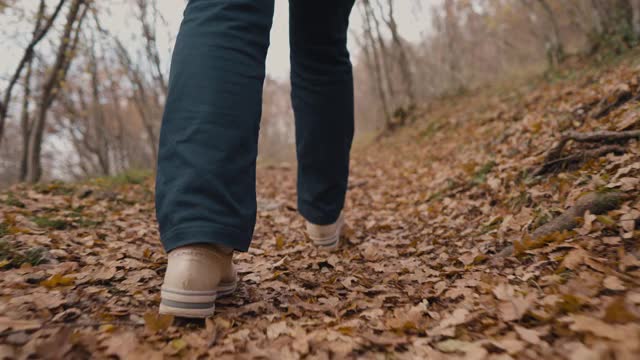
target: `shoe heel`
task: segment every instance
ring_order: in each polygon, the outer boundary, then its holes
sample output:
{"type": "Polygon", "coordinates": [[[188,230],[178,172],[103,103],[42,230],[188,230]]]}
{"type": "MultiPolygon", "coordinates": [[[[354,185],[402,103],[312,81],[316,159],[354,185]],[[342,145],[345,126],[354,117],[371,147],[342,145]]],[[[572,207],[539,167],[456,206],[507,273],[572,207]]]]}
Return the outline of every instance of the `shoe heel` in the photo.
{"type": "Polygon", "coordinates": [[[161,301],[159,309],[159,314],[173,315],[178,317],[193,318],[206,318],[214,315],[215,311],[215,302],[217,297],[215,292],[196,292],[180,291],[169,289],[161,289],[161,301]]]}

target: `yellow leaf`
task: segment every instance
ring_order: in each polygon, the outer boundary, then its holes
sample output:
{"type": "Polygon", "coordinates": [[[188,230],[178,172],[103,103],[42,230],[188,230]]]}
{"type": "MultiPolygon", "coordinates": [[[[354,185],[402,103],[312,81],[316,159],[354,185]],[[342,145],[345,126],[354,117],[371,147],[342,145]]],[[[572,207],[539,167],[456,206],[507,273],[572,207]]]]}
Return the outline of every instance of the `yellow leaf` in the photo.
{"type": "Polygon", "coordinates": [[[75,281],[75,278],[67,276],[63,276],[62,274],[55,274],[48,279],[41,282],[40,285],[49,288],[54,288],[60,286],[66,286],[73,285],[75,281]]]}
{"type": "Polygon", "coordinates": [[[171,315],[164,315],[153,312],[146,312],[143,317],[145,322],[146,327],[150,332],[155,333],[159,331],[166,330],[173,323],[174,317],[171,315]]]}
{"type": "Polygon", "coordinates": [[[279,235],[276,239],[276,248],[277,250],[281,250],[283,249],[285,244],[284,239],[282,235],[279,235]]]}
{"type": "Polygon", "coordinates": [[[0,263],[0,268],[2,268],[10,264],[12,262],[6,259],[5,260],[1,260],[0,263]]]}
{"type": "Polygon", "coordinates": [[[14,226],[16,223],[16,215],[14,214],[6,213],[4,215],[5,220],[4,223],[10,226],[14,226]]]}
{"type": "Polygon", "coordinates": [[[18,234],[30,234],[31,232],[30,230],[25,228],[13,226],[10,226],[8,230],[9,234],[15,235],[18,234]]]}
{"type": "Polygon", "coordinates": [[[182,350],[188,346],[187,342],[181,338],[179,339],[175,339],[170,342],[171,347],[177,351],[175,352],[178,352],[182,350]]]}
{"type": "Polygon", "coordinates": [[[106,333],[110,333],[114,332],[116,328],[114,325],[110,324],[108,324],[100,326],[99,331],[102,332],[106,333]]]}
{"type": "Polygon", "coordinates": [[[338,331],[344,335],[348,336],[352,336],[355,328],[346,326],[347,327],[340,327],[339,326],[338,331]]]}
{"type": "Polygon", "coordinates": [[[616,324],[623,324],[637,321],[638,319],[635,315],[628,310],[625,301],[623,297],[619,297],[609,304],[606,309],[604,319],[606,322],[616,324]]]}

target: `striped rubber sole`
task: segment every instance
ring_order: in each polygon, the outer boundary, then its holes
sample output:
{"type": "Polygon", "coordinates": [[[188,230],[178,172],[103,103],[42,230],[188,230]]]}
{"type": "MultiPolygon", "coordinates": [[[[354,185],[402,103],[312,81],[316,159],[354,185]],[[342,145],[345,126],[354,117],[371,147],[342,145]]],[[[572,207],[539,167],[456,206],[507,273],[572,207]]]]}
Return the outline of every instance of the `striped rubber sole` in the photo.
{"type": "Polygon", "coordinates": [[[335,234],[329,237],[323,238],[314,238],[310,237],[313,243],[318,249],[326,251],[334,251],[339,247],[340,243],[340,239],[345,222],[342,216],[339,219],[339,221],[336,232],[335,234]]]}
{"type": "Polygon", "coordinates": [[[204,318],[213,316],[215,312],[215,300],[219,298],[231,295],[237,287],[237,281],[229,283],[221,283],[215,291],[193,291],[179,290],[164,288],[161,289],[161,301],[159,309],[160,314],[172,315],[180,317],[191,318],[204,318]]]}

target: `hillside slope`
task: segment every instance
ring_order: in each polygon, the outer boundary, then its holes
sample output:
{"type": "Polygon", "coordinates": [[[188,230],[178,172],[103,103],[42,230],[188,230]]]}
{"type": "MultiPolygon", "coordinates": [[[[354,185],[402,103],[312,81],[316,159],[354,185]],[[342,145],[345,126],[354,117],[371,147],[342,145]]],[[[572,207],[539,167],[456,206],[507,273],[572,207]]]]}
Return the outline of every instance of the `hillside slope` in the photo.
{"type": "Polygon", "coordinates": [[[219,302],[216,317],[203,323],[171,324],[171,319],[155,315],[166,258],[158,242],[153,208],[152,179],[143,177],[100,179],[81,184],[20,185],[0,195],[0,356],[87,357],[91,354],[124,358],[201,356],[261,358],[378,358],[385,353],[392,358],[546,359],[636,358],[640,352],[640,246],[638,242],[640,150],[637,131],[640,127],[640,67],[629,60],[608,68],[575,70],[571,79],[531,84],[503,91],[488,90],[435,102],[412,126],[354,153],[347,208],[348,238],[341,250],[330,255],[317,252],[304,237],[302,220],[295,209],[295,168],[286,165],[259,168],[259,218],[252,250],[237,257],[242,283],[235,295],[219,302]],[[588,141],[569,141],[560,149],[557,140],[573,131],[579,140],[594,132],[588,141]]]}

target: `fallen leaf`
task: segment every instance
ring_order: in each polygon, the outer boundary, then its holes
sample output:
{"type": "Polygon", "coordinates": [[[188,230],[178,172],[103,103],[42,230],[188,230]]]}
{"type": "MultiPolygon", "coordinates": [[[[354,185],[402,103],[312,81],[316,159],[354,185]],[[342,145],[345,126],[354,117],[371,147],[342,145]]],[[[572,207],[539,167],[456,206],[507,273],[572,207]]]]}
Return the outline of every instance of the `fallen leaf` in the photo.
{"type": "Polygon", "coordinates": [[[525,328],[515,324],[514,329],[520,338],[525,341],[533,345],[538,345],[541,341],[538,332],[535,330],[525,328]]]}
{"type": "Polygon", "coordinates": [[[631,322],[637,321],[638,317],[629,310],[625,301],[625,297],[617,297],[606,307],[605,314],[603,318],[607,323],[624,324],[631,322]]]}
{"type": "Polygon", "coordinates": [[[7,330],[21,331],[25,331],[37,329],[41,327],[41,322],[37,320],[16,320],[6,317],[0,317],[0,333],[1,333],[7,330]]]}
{"type": "Polygon", "coordinates": [[[16,358],[16,353],[13,347],[6,344],[0,344],[0,359],[12,359],[16,358]]]}
{"type": "Polygon", "coordinates": [[[287,321],[282,321],[269,325],[266,330],[266,334],[268,339],[273,340],[284,334],[289,334],[291,331],[288,326],[286,322],[287,321]]]}
{"type": "Polygon", "coordinates": [[[565,257],[560,266],[561,269],[564,268],[574,271],[590,257],[588,252],[581,248],[577,248],[570,251],[565,257]]]}
{"type": "Polygon", "coordinates": [[[180,338],[179,339],[175,339],[170,342],[169,345],[169,352],[168,350],[169,355],[174,355],[174,356],[180,353],[180,352],[188,347],[188,344],[184,339],[180,338]]]}
{"type": "Polygon", "coordinates": [[[493,289],[493,293],[498,300],[502,300],[504,301],[513,298],[515,292],[514,287],[506,283],[503,283],[498,285],[493,289]]]}
{"type": "Polygon", "coordinates": [[[633,331],[628,327],[620,325],[611,325],[595,318],[583,315],[571,315],[571,320],[574,322],[570,325],[570,329],[577,332],[587,332],[599,337],[617,341],[624,341],[633,331]]]}
{"type": "Polygon", "coordinates": [[[157,360],[163,359],[163,353],[156,351],[147,344],[141,343],[135,333],[131,332],[126,332],[107,337],[103,344],[106,348],[104,353],[109,356],[116,356],[121,359],[134,359],[157,360]]]}
{"type": "Polygon", "coordinates": [[[508,300],[500,303],[498,308],[500,317],[502,320],[507,322],[514,321],[521,319],[533,304],[536,297],[533,293],[525,297],[523,296],[515,296],[508,300]]]}
{"type": "Polygon", "coordinates": [[[499,340],[495,340],[491,343],[511,355],[515,355],[517,354],[526,348],[526,343],[522,341],[515,339],[503,339],[499,340]]]}
{"type": "Polygon", "coordinates": [[[70,276],[62,276],[64,275],[58,273],[53,275],[48,279],[41,282],[40,285],[44,286],[48,288],[53,288],[61,286],[69,286],[74,284],[75,280],[75,278],[70,276]]]}
{"type": "Polygon", "coordinates": [[[284,248],[285,242],[284,237],[281,235],[280,235],[276,237],[276,248],[277,250],[281,250],[284,248]]]}
{"type": "Polygon", "coordinates": [[[152,333],[156,333],[168,329],[172,324],[175,318],[171,315],[160,314],[156,312],[151,311],[144,314],[143,318],[145,323],[145,328],[152,333]]]}
{"type": "Polygon", "coordinates": [[[615,291],[624,291],[626,288],[622,282],[618,277],[612,276],[608,276],[603,280],[603,284],[607,289],[615,291]]]}
{"type": "Polygon", "coordinates": [[[449,339],[438,343],[434,346],[440,351],[446,353],[462,352],[466,352],[472,345],[472,343],[455,339],[449,339]]]}

